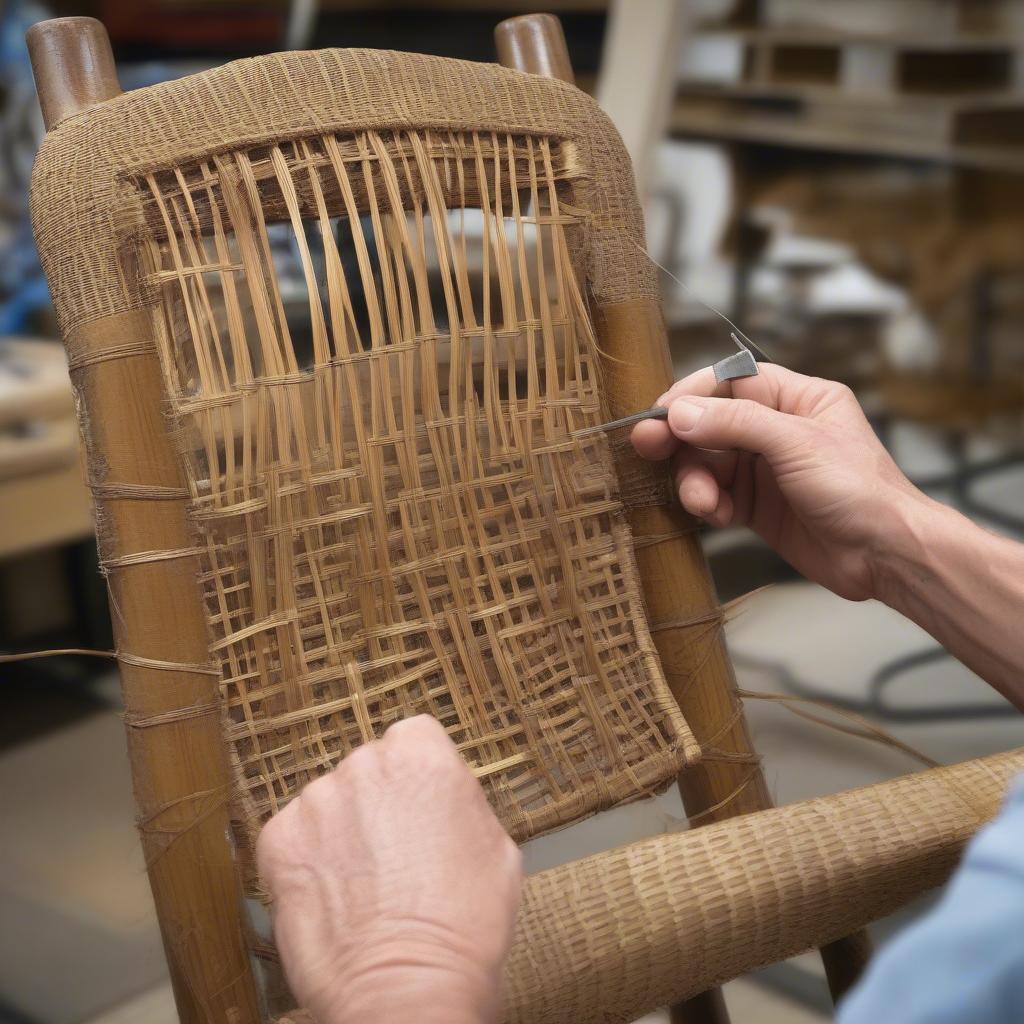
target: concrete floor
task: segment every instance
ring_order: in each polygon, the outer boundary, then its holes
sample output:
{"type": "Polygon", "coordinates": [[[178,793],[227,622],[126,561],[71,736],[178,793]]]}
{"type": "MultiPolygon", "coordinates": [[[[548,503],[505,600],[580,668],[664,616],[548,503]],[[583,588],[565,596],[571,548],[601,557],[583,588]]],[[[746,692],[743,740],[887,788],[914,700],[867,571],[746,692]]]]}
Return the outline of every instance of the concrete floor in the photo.
{"type": "MultiPolygon", "coordinates": [[[[136,838],[122,727],[113,706],[0,754],[0,792],[4,792],[0,861],[0,1002],[35,1024],[168,1024],[175,1019],[147,883],[136,838]]],[[[922,632],[881,605],[846,603],[805,582],[780,584],[750,600],[726,630],[744,688],[773,691],[798,686],[845,699],[863,698],[871,673],[893,658],[933,646],[922,632]]],[[[903,754],[813,726],[777,706],[751,701],[747,712],[777,800],[787,802],[869,783],[911,770],[914,766],[903,754]]],[[[528,844],[525,862],[530,872],[683,824],[683,810],[672,790],[656,799],[622,808],[528,844]]],[[[1024,718],[1006,715],[981,719],[892,726],[893,732],[941,761],[954,761],[1024,744],[1024,718]]],[[[902,676],[887,695],[901,707],[933,708],[940,705],[998,701],[978,678],[948,659],[902,676]]],[[[735,1024],[799,1024],[824,1019],[748,980],[727,986],[735,1024]]],[[[985,483],[985,497],[1005,507],[1024,509],[1024,472],[985,483]]],[[[909,447],[918,464],[931,471],[937,456],[917,439],[909,447]]],[[[712,549],[748,541],[738,534],[715,537],[712,549]]]]}

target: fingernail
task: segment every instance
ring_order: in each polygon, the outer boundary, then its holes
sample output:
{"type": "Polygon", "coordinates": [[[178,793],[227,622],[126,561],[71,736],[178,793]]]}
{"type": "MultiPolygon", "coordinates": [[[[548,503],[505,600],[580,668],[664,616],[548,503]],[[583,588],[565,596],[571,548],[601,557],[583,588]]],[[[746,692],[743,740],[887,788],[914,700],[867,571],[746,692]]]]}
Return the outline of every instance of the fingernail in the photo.
{"type": "Polygon", "coordinates": [[[705,411],[703,407],[687,400],[676,400],[669,408],[668,422],[671,429],[675,432],[688,432],[694,429],[705,411]]]}

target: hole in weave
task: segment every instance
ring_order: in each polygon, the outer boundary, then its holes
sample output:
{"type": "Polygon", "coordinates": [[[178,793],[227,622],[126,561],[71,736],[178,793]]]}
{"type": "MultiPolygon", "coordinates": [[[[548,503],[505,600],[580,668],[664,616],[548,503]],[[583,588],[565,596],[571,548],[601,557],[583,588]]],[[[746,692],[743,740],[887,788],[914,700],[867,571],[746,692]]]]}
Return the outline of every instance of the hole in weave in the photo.
{"type": "MultiPolygon", "coordinates": [[[[313,352],[309,292],[300,256],[300,249],[290,223],[267,223],[266,232],[272,263],[272,278],[276,283],[292,348],[299,368],[308,370],[313,360],[313,352]]],[[[323,274],[322,249],[318,261],[316,249],[310,246],[314,270],[320,278],[323,274]]],[[[309,244],[314,234],[309,224],[304,222],[304,240],[309,244]]]]}
{"type": "MultiPolygon", "coordinates": [[[[361,349],[365,351],[371,347],[371,297],[375,302],[381,279],[379,253],[369,217],[363,215],[354,222],[344,217],[334,218],[331,222],[343,275],[350,293],[355,334],[361,349]],[[369,273],[361,272],[356,243],[357,234],[365,248],[369,273]]],[[[326,309],[331,305],[325,273],[323,278],[320,299],[326,309]]]]}

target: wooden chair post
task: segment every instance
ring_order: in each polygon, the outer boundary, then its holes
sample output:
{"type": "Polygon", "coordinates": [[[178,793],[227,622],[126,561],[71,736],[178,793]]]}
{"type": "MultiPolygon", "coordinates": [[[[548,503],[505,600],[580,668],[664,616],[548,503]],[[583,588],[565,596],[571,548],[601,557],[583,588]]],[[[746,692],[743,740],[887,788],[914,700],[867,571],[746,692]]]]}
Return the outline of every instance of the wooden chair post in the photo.
{"type": "Polygon", "coordinates": [[[121,92],[109,39],[103,25],[95,19],[84,17],[70,17],[39,22],[28,30],[26,38],[45,127],[48,131],[66,118],[92,105],[119,96],[121,92]]]}
{"type": "MultiPolygon", "coordinates": [[[[258,1024],[258,1002],[245,936],[242,900],[229,837],[229,769],[221,732],[218,672],[211,664],[198,580],[200,566],[185,518],[189,495],[164,418],[164,398],[155,344],[157,322],[149,309],[106,316],[72,330],[65,339],[87,453],[102,563],[107,576],[126,712],[128,750],[132,766],[140,833],[180,1018],[183,1024],[258,1024]]],[[[85,17],[38,23],[27,36],[44,118],[49,129],[91,105],[120,95],[109,39],[100,22],[85,17]]]]}
{"type": "MultiPolygon", "coordinates": [[[[693,521],[676,505],[631,510],[630,520],[649,621],[667,680],[704,753],[702,762],[680,774],[679,785],[691,826],[702,825],[773,806],[748,729],[726,646],[718,601],[693,521]]],[[[611,357],[604,368],[610,417],[620,417],[648,406],[673,383],[673,369],[660,305],[652,299],[641,299],[597,306],[594,322],[601,349],[611,357]]],[[[526,15],[501,23],[496,31],[500,62],[519,70],[545,74],[551,68],[572,68],[558,19],[550,15],[526,15]]],[[[871,952],[866,936],[859,935],[834,943],[822,951],[833,997],[838,998],[856,981],[871,952]]],[[[727,1024],[728,1017],[720,991],[714,990],[672,1008],[672,1020],[678,1024],[727,1024]]],[[[571,72],[555,76],[572,82],[571,72]]]]}
{"type": "Polygon", "coordinates": [[[556,16],[548,14],[531,14],[507,19],[499,23],[495,30],[496,53],[500,64],[506,67],[575,84],[575,77],[560,20],[556,16]]]}

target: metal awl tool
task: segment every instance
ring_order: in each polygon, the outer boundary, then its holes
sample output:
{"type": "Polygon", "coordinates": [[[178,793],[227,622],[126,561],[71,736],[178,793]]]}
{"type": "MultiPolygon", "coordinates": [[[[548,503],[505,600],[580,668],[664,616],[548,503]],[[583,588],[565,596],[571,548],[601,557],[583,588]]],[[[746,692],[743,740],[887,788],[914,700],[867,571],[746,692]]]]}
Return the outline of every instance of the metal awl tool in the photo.
{"type": "MultiPolygon", "coordinates": [[[[715,362],[712,367],[717,383],[758,375],[758,362],[770,363],[774,361],[743,333],[736,329],[729,336],[739,350],[715,362]]],[[[667,419],[668,408],[656,406],[606,423],[584,428],[574,432],[571,437],[577,438],[632,426],[646,419],[667,419]]]]}

